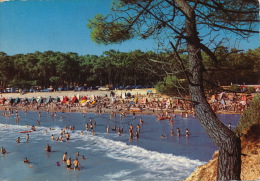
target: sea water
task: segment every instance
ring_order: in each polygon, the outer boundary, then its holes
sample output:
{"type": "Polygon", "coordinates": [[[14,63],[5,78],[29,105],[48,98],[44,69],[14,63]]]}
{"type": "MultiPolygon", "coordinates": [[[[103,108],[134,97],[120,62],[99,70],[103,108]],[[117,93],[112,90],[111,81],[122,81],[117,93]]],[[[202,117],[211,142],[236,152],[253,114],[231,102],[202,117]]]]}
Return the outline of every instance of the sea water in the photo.
{"type": "MultiPolygon", "coordinates": [[[[131,114],[121,119],[118,114],[116,118],[110,118],[110,114],[104,114],[100,115],[89,113],[85,115],[78,113],[56,113],[56,117],[52,117],[51,113],[42,112],[40,118],[37,112],[29,112],[26,114],[20,110],[20,121],[16,122],[16,114],[9,117],[0,116],[0,147],[4,147],[8,153],[4,155],[0,155],[0,180],[14,181],[19,180],[35,180],[39,181],[43,180],[73,180],[105,180],[174,180],[178,181],[184,179],[200,165],[211,159],[212,155],[217,148],[212,142],[205,132],[197,119],[191,118],[184,118],[177,116],[174,120],[174,126],[169,124],[167,120],[158,120],[152,115],[138,115],[134,119],[131,114]],[[81,171],[69,170],[66,169],[66,164],[61,161],[65,151],[74,161],[76,152],[80,153],[79,160],[81,167],[81,171]],[[75,130],[68,131],[71,136],[71,140],[64,142],[57,141],[50,138],[52,134],[56,137],[60,136],[60,131],[66,126],[75,126],[75,130]],[[145,123],[141,125],[140,138],[129,141],[128,129],[130,124],[134,126],[140,123],[140,117],[145,123]],[[120,127],[124,127],[124,133],[120,136],[115,132],[110,130],[110,133],[106,133],[106,129],[107,125],[120,127]],[[91,117],[96,124],[95,129],[95,136],[85,129],[85,124],[90,122],[91,117]],[[30,137],[29,141],[26,141],[25,137],[27,133],[20,133],[18,132],[29,130],[32,125],[36,125],[36,131],[29,133],[30,137]],[[181,136],[171,136],[172,128],[175,132],[178,127],[181,131],[181,136]],[[52,152],[46,152],[44,149],[47,143],[52,147],[52,152]],[[185,131],[186,127],[190,130],[190,134],[189,138],[185,138],[185,131]],[[27,164],[22,163],[26,156],[31,163],[27,164]],[[16,143],[17,136],[21,138],[21,143],[16,143]],[[84,160],[80,159],[83,154],[86,159],[84,160]],[[167,137],[161,138],[162,133],[167,137]],[[79,134],[82,130],[84,135],[79,134]],[[25,127],[28,123],[29,127],[25,127]]],[[[231,122],[234,128],[240,117],[239,115],[219,115],[220,120],[226,125],[231,122]]]]}

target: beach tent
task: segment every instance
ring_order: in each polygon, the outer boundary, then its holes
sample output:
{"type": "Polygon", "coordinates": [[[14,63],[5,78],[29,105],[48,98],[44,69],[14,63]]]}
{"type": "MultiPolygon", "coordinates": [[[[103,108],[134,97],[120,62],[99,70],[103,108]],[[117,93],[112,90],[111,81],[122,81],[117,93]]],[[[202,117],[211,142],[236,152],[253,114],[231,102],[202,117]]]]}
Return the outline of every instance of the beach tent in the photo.
{"type": "Polygon", "coordinates": [[[92,101],[91,105],[93,105],[97,102],[96,101],[97,100],[92,101]]]}
{"type": "Polygon", "coordinates": [[[18,97],[14,100],[14,104],[15,102],[16,104],[20,102],[20,98],[18,97]]]}
{"type": "Polygon", "coordinates": [[[13,103],[13,100],[11,96],[8,100],[10,102],[8,103],[13,103]]]}
{"type": "Polygon", "coordinates": [[[76,96],[75,95],[72,99],[72,103],[74,103],[78,102],[78,100],[76,96]]]}
{"type": "Polygon", "coordinates": [[[39,97],[37,101],[38,104],[41,104],[43,102],[43,98],[41,97],[39,97]]]}
{"type": "Polygon", "coordinates": [[[28,101],[28,98],[24,97],[26,98],[24,98],[20,101],[22,101],[22,105],[23,104],[27,103],[25,102],[28,101]]]}
{"type": "Polygon", "coordinates": [[[66,95],[65,97],[63,97],[62,103],[67,103],[69,99],[68,98],[66,95]]]}
{"type": "Polygon", "coordinates": [[[46,104],[50,103],[51,97],[52,96],[50,96],[46,98],[45,102],[46,104]]]}
{"type": "Polygon", "coordinates": [[[0,100],[0,104],[4,104],[6,100],[4,97],[0,100]]]}
{"type": "Polygon", "coordinates": [[[224,99],[221,99],[221,103],[225,109],[226,106],[226,103],[224,99]]]}
{"type": "Polygon", "coordinates": [[[77,97],[77,98],[79,102],[80,98],[79,92],[76,97],[77,97]]]}
{"type": "Polygon", "coordinates": [[[53,101],[53,103],[57,104],[56,103],[60,102],[60,98],[58,97],[56,97],[53,101]]]}
{"type": "Polygon", "coordinates": [[[33,103],[35,99],[33,96],[30,100],[30,103],[33,103]]]}
{"type": "Polygon", "coordinates": [[[126,95],[121,93],[123,99],[127,98],[126,97],[126,95]]]}

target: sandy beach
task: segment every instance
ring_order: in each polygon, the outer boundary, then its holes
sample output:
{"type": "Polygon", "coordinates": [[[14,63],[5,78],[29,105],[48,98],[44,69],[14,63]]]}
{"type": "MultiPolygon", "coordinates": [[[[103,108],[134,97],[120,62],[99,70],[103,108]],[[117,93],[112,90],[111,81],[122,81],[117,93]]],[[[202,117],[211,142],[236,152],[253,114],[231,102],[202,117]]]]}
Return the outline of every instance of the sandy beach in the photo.
{"type": "MultiPolygon", "coordinates": [[[[34,97],[36,98],[40,97],[44,97],[44,98],[49,96],[53,97],[62,96],[67,96],[70,98],[74,96],[74,95],[78,96],[86,96],[88,97],[93,95],[98,96],[105,96],[106,94],[109,96],[111,92],[112,91],[104,91],[95,90],[91,91],[64,91],[46,92],[27,92],[23,94],[17,93],[3,93],[2,92],[1,97],[5,97],[7,99],[11,97],[14,98],[18,98],[16,97],[23,98],[30,98],[34,97]]],[[[113,92],[117,95],[128,93],[131,93],[131,95],[146,95],[147,93],[147,91],[152,93],[156,93],[156,90],[153,88],[150,88],[146,89],[142,89],[124,90],[113,90],[113,92]]]]}
{"type": "MultiPolygon", "coordinates": [[[[101,90],[83,91],[65,91],[43,92],[27,92],[22,94],[20,93],[1,93],[1,99],[4,98],[7,100],[11,98],[14,99],[18,98],[23,99],[28,98],[26,99],[37,98],[45,98],[49,97],[54,98],[59,97],[61,101],[63,97],[66,96],[71,100],[75,96],[80,99],[85,96],[89,99],[89,98],[93,100],[94,97],[106,97],[110,100],[112,97],[116,97],[117,101],[124,102],[125,100],[127,104],[135,99],[133,98],[138,98],[139,106],[143,99],[147,99],[149,103],[150,102],[156,102],[160,105],[162,104],[166,104],[167,100],[172,102],[174,99],[168,96],[164,95],[158,94],[155,88],[149,88],[147,89],[118,90],[100,91],[101,90]],[[132,98],[124,99],[123,95],[131,93],[132,98]],[[116,95],[110,96],[112,91],[116,95]]],[[[53,106],[49,106],[42,105],[38,106],[27,106],[27,111],[45,111],[48,109],[49,111],[62,112],[97,112],[96,106],[89,106],[87,107],[79,105],[75,106],[71,106],[69,110],[63,106],[59,106],[59,108],[53,106]]],[[[159,108],[160,106],[156,106],[156,108],[151,108],[147,107],[147,109],[142,109],[142,111],[135,111],[136,114],[158,114],[163,113],[163,114],[167,112],[173,114],[180,114],[184,113],[192,114],[191,111],[183,108],[178,108],[179,106],[172,108],[166,108],[164,105],[163,108],[159,108]]],[[[123,111],[115,104],[115,105],[111,103],[109,107],[103,107],[102,110],[103,113],[113,113],[119,114],[123,111]]],[[[243,111],[236,111],[225,109],[217,109],[215,114],[241,114],[243,111]]],[[[14,105],[4,104],[6,105],[0,106],[0,110],[3,110],[11,108],[13,109],[24,110],[24,107],[20,104],[14,105]]],[[[124,108],[125,114],[132,114],[132,112],[124,108]]],[[[218,104],[221,105],[221,103],[219,100],[218,104]]]]}

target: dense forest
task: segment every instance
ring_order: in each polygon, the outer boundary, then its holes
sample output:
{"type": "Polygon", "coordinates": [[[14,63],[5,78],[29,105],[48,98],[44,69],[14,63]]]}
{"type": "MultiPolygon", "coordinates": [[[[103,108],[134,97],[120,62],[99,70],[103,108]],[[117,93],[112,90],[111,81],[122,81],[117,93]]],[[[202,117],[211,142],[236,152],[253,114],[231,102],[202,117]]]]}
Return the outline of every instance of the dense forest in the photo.
{"type": "MultiPolygon", "coordinates": [[[[42,88],[47,88],[51,86],[55,88],[62,87],[87,86],[88,87],[111,85],[115,87],[131,85],[155,86],[162,91],[169,90],[178,85],[173,82],[181,82],[183,88],[185,88],[185,81],[183,71],[177,72],[171,72],[173,66],[178,68],[179,62],[173,58],[170,53],[160,53],[135,51],[127,53],[113,50],[104,52],[101,56],[91,55],[87,55],[81,56],[76,53],[69,52],[65,53],[49,51],[24,54],[18,54],[10,56],[3,52],[0,53],[0,88],[15,87],[24,89],[28,89],[34,86],[39,86],[42,88]]],[[[219,47],[215,53],[221,60],[218,64],[218,68],[212,66],[210,59],[204,53],[203,58],[207,70],[204,76],[210,82],[208,86],[213,85],[220,81],[221,85],[240,84],[260,84],[260,46],[254,50],[249,50],[246,52],[232,49],[232,51],[225,47],[219,47]]],[[[184,51],[181,58],[186,62],[187,60],[187,55],[184,51]]]]}

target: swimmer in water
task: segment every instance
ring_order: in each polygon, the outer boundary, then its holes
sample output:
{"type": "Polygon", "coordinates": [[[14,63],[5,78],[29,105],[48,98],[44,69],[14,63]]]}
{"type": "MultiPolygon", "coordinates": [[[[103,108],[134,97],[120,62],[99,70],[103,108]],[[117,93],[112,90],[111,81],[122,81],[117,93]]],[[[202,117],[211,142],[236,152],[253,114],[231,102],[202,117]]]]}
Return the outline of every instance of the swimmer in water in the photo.
{"type": "Polygon", "coordinates": [[[85,160],[85,158],[83,154],[81,158],[83,160],[85,160]]]}
{"type": "Polygon", "coordinates": [[[50,152],[51,150],[51,145],[50,147],[47,143],[45,150],[46,151],[50,152]]]}
{"type": "Polygon", "coordinates": [[[188,129],[186,129],[186,137],[189,137],[190,134],[188,129]]]}
{"type": "Polygon", "coordinates": [[[231,129],[231,123],[229,123],[228,126],[229,129],[231,129]]]}
{"type": "Polygon", "coordinates": [[[109,133],[110,129],[110,128],[109,124],[106,129],[106,132],[109,133]]]}
{"type": "Polygon", "coordinates": [[[29,134],[27,134],[26,136],[26,140],[28,143],[29,139],[29,134]]]}
{"type": "Polygon", "coordinates": [[[180,136],[180,130],[181,129],[177,128],[177,136],[180,136]]]}
{"type": "Polygon", "coordinates": [[[30,161],[26,158],[25,157],[23,162],[26,163],[30,163],[30,161]]]}
{"type": "Polygon", "coordinates": [[[80,170],[79,165],[80,167],[80,164],[77,157],[76,159],[75,157],[74,163],[73,161],[74,169],[75,170],[80,170]]]}
{"type": "Polygon", "coordinates": [[[164,136],[162,133],[161,138],[165,138],[165,134],[164,136]]]}
{"type": "Polygon", "coordinates": [[[139,137],[139,131],[136,131],[136,135],[135,135],[138,140],[139,137]]]}
{"type": "Polygon", "coordinates": [[[53,133],[51,136],[52,141],[53,140],[55,139],[53,133]]]}
{"type": "Polygon", "coordinates": [[[6,151],[4,147],[1,148],[1,153],[4,154],[6,154],[6,151]]]}
{"type": "Polygon", "coordinates": [[[171,136],[174,136],[174,130],[172,128],[171,132],[171,136]]]}
{"type": "Polygon", "coordinates": [[[67,141],[70,140],[70,134],[67,132],[65,135],[67,141]]]}
{"type": "Polygon", "coordinates": [[[18,137],[16,141],[18,143],[20,143],[20,137],[18,137]]]}
{"type": "Polygon", "coordinates": [[[63,156],[62,161],[65,162],[67,161],[67,152],[65,152],[63,156]]]}
{"type": "Polygon", "coordinates": [[[76,156],[79,156],[79,152],[76,152],[76,156]]]}
{"type": "Polygon", "coordinates": [[[72,169],[71,166],[71,158],[70,158],[66,161],[67,169],[72,169]]]}

